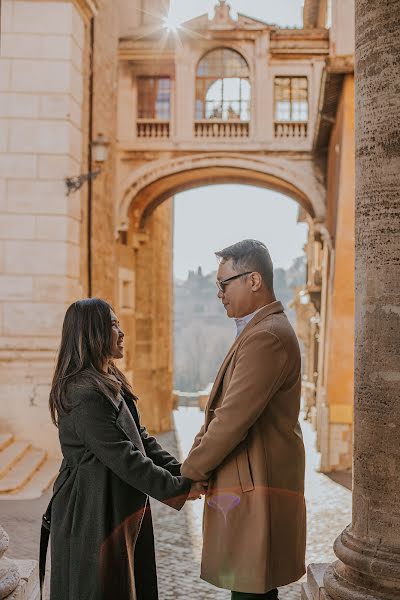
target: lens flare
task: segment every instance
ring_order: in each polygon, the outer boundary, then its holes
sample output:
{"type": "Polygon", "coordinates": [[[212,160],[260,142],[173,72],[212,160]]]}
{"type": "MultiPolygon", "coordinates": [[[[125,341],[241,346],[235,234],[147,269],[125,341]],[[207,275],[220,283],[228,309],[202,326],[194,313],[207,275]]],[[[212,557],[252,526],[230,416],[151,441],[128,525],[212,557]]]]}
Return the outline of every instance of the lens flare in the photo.
{"type": "Polygon", "coordinates": [[[222,493],[220,494],[213,495],[209,498],[207,498],[207,503],[209,507],[220,511],[224,518],[225,523],[226,525],[228,513],[240,503],[240,498],[237,494],[222,493]]]}
{"type": "Polygon", "coordinates": [[[169,31],[171,32],[175,32],[179,29],[181,24],[178,18],[173,13],[169,13],[163,20],[163,27],[169,31]]]}

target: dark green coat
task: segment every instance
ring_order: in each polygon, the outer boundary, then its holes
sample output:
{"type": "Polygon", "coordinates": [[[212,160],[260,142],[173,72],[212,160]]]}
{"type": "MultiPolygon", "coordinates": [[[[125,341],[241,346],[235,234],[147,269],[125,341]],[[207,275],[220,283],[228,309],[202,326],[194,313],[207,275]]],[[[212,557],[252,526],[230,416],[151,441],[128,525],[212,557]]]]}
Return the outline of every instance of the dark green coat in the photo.
{"type": "Polygon", "coordinates": [[[180,465],[170,454],[162,449],[140,424],[133,397],[126,396],[118,407],[97,391],[70,385],[68,396],[74,407],[69,414],[60,418],[59,435],[64,460],[54,486],[53,504],[51,510],[51,600],[153,600],[158,599],[152,523],[148,495],[178,510],[185,504],[191,481],[180,476],[180,465]]]}

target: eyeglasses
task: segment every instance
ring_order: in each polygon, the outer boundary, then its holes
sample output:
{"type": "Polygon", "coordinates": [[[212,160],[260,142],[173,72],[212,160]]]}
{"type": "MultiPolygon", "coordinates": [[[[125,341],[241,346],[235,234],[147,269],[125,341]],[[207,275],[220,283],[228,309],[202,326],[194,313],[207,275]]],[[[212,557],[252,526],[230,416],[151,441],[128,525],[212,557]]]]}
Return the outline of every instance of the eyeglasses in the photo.
{"type": "Polygon", "coordinates": [[[227,284],[231,281],[232,281],[241,277],[252,273],[253,271],[249,272],[246,272],[233,276],[221,281],[216,280],[216,284],[217,286],[219,291],[223,293],[225,292],[225,288],[227,284]]]}

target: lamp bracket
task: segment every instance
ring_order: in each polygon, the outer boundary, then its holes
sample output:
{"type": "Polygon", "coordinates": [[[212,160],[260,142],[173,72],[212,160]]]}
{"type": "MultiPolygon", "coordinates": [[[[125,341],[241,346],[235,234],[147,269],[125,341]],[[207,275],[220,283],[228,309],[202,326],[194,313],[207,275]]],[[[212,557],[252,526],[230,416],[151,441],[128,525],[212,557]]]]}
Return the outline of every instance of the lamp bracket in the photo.
{"type": "Polygon", "coordinates": [[[90,172],[86,174],[82,174],[78,176],[70,177],[65,178],[65,182],[67,189],[67,196],[75,192],[80,189],[85,182],[94,179],[101,173],[101,169],[90,172]]]}

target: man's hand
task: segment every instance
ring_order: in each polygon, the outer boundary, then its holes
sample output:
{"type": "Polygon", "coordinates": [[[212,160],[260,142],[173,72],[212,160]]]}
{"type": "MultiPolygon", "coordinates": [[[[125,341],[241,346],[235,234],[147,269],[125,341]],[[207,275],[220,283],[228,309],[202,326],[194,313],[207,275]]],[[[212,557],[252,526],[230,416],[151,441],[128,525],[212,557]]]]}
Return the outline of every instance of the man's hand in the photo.
{"type": "Polygon", "coordinates": [[[193,482],[191,486],[191,487],[187,500],[196,500],[201,498],[201,496],[206,494],[208,486],[208,482],[207,481],[204,481],[200,482],[193,482]]]}

